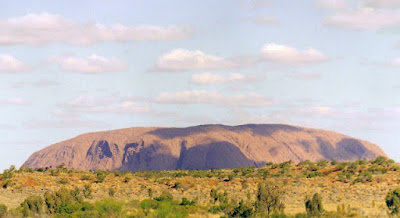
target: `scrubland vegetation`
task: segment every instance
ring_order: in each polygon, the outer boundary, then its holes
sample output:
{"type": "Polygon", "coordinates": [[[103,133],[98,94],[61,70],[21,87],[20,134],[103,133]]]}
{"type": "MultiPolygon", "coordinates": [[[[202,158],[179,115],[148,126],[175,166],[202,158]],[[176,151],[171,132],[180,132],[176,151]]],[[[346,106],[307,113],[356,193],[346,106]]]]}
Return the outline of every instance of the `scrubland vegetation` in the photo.
{"type": "Polygon", "coordinates": [[[66,168],[62,165],[54,168],[36,169],[10,167],[0,175],[0,217],[297,217],[381,217],[396,216],[400,211],[400,165],[381,156],[371,162],[361,160],[349,163],[341,163],[334,161],[321,161],[314,163],[307,161],[296,164],[289,162],[278,164],[268,163],[266,167],[258,168],[253,167],[230,169],[157,171],[124,172],[116,171],[80,171],[66,168]]]}

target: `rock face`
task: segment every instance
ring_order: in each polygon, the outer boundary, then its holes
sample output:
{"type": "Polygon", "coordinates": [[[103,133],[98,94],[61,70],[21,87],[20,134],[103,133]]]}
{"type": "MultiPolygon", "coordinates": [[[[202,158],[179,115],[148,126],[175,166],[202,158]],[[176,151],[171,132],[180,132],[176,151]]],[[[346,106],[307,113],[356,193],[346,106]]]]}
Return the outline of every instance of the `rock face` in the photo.
{"type": "Polygon", "coordinates": [[[24,165],[33,168],[56,166],[64,163],[67,167],[85,170],[94,170],[98,169],[109,170],[128,170],[132,171],[143,170],[201,169],[220,168],[228,168],[252,166],[260,167],[269,162],[281,163],[290,160],[297,162],[307,160],[316,161],[324,159],[342,161],[353,161],[359,159],[371,160],[381,155],[386,156],[384,152],[377,146],[368,142],[333,132],[321,130],[286,125],[272,124],[249,124],[237,126],[213,125],[205,125],[183,128],[169,128],[137,127],[103,132],[89,133],[52,145],[32,154],[24,165]]]}

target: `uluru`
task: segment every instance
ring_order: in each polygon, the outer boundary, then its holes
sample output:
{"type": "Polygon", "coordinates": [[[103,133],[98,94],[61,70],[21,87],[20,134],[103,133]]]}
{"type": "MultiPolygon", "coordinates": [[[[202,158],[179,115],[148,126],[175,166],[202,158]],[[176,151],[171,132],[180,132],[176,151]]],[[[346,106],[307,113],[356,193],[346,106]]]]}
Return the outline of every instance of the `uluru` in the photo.
{"type": "Polygon", "coordinates": [[[32,168],[54,167],[63,164],[67,167],[84,170],[120,170],[124,171],[153,170],[195,169],[230,168],[252,166],[261,167],[270,162],[279,163],[291,160],[296,163],[307,160],[314,161],[324,160],[351,161],[362,159],[369,160],[386,155],[378,146],[369,142],[330,131],[280,124],[248,124],[238,126],[216,125],[204,125],[182,128],[146,127],[135,127],[101,132],[87,133],[68,140],[51,145],[31,155],[23,165],[32,168]]]}

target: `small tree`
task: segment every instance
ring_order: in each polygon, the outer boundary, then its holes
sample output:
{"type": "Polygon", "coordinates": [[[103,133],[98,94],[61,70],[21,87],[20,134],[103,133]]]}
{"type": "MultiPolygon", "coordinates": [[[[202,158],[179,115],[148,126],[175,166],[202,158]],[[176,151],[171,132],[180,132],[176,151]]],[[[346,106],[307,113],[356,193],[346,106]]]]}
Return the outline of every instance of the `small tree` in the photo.
{"type": "Polygon", "coordinates": [[[244,204],[243,200],[242,199],[239,203],[239,205],[232,210],[233,211],[228,212],[228,217],[242,217],[246,218],[247,217],[251,217],[253,213],[253,208],[244,204]]]}
{"type": "Polygon", "coordinates": [[[399,213],[400,207],[400,187],[399,187],[396,189],[388,192],[385,199],[386,204],[389,210],[392,215],[396,215],[399,213]]]}
{"type": "Polygon", "coordinates": [[[91,186],[90,184],[86,184],[83,189],[82,191],[85,198],[92,198],[92,191],[91,186]]]}
{"type": "Polygon", "coordinates": [[[43,199],[39,196],[29,196],[25,201],[21,203],[22,213],[24,217],[30,216],[33,214],[39,214],[43,212],[43,204],[44,206],[43,199]]]}
{"type": "Polygon", "coordinates": [[[155,200],[160,201],[172,201],[173,199],[173,195],[169,192],[166,190],[164,190],[159,197],[156,197],[155,200]]]}
{"type": "Polygon", "coordinates": [[[312,198],[306,197],[305,202],[306,211],[308,215],[313,216],[319,216],[323,213],[323,209],[322,202],[321,198],[318,193],[315,193],[312,198]]]}
{"type": "Polygon", "coordinates": [[[281,197],[282,193],[281,189],[278,185],[269,183],[261,184],[261,182],[258,186],[258,190],[256,198],[255,206],[256,212],[262,215],[266,214],[268,218],[271,214],[276,213],[282,213],[285,207],[283,203],[281,201],[281,197]]]}
{"type": "Polygon", "coordinates": [[[216,189],[211,189],[210,192],[210,196],[213,200],[213,204],[217,204],[216,203],[218,199],[218,193],[216,189]]]}
{"type": "Polygon", "coordinates": [[[152,198],[153,196],[153,190],[150,188],[148,188],[147,192],[148,190],[148,194],[149,198],[152,198]]]}
{"type": "Polygon", "coordinates": [[[101,183],[104,182],[106,176],[104,172],[102,171],[96,171],[97,177],[96,183],[97,181],[97,183],[101,183]]]}
{"type": "Polygon", "coordinates": [[[115,193],[115,189],[111,188],[109,188],[109,195],[110,197],[114,197],[115,193]]]}

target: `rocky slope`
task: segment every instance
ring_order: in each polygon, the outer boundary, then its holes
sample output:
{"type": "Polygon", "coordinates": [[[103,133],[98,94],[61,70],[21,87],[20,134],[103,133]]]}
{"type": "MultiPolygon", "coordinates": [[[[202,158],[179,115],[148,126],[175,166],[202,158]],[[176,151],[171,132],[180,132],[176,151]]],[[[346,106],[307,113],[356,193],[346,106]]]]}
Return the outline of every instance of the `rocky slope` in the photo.
{"type": "Polygon", "coordinates": [[[24,165],[33,168],[56,166],[64,163],[68,167],[85,170],[105,169],[112,170],[127,170],[134,171],[138,170],[191,169],[229,168],[253,165],[257,167],[263,166],[268,162],[284,162],[290,160],[297,162],[305,160],[317,161],[323,159],[342,161],[353,161],[359,159],[373,159],[380,155],[386,156],[384,152],[377,146],[368,142],[333,132],[315,129],[285,125],[273,124],[251,124],[236,126],[214,125],[205,125],[183,128],[172,128],[138,127],[109,131],[89,133],[52,145],[32,154],[24,165]]]}

